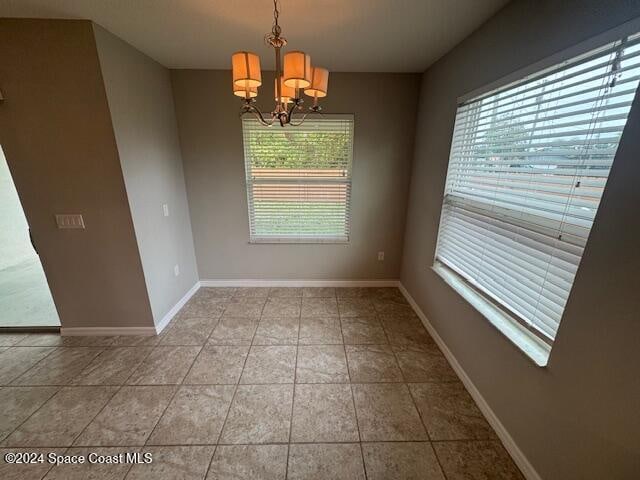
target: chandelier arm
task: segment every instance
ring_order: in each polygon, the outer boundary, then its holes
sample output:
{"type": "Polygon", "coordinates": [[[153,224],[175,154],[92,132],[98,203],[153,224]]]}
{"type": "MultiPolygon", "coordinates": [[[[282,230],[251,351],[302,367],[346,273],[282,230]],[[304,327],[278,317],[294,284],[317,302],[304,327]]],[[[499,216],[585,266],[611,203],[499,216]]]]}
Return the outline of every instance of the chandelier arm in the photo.
{"type": "Polygon", "coordinates": [[[299,122],[295,123],[293,121],[293,112],[292,112],[289,118],[290,121],[289,122],[290,125],[295,127],[299,126],[303,124],[307,117],[310,113],[316,113],[314,112],[308,112],[303,115],[299,122]]]}
{"type": "Polygon", "coordinates": [[[252,105],[245,105],[245,109],[241,112],[241,116],[246,113],[252,113],[257,120],[264,126],[272,126],[273,122],[273,118],[271,123],[265,120],[263,115],[261,111],[256,107],[252,105]]]}

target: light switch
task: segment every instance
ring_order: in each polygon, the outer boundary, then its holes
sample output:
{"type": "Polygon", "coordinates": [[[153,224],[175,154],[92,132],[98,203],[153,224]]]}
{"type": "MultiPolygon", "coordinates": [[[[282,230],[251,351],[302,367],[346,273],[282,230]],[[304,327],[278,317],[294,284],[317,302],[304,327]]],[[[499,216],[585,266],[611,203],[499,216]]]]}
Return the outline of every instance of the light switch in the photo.
{"type": "Polygon", "coordinates": [[[81,214],[56,214],[55,216],[57,225],[59,229],[84,229],[85,225],[81,214]]]}
{"type": "Polygon", "coordinates": [[[163,204],[163,213],[165,217],[168,217],[169,215],[169,211],[168,204],[163,204]]]}

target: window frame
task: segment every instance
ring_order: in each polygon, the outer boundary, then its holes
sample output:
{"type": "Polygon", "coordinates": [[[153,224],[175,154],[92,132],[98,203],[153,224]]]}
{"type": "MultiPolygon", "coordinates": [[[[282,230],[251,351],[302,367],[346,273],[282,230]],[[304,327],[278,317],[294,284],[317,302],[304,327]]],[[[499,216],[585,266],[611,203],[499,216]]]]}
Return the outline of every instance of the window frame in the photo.
{"type": "MultiPolygon", "coordinates": [[[[432,271],[442,278],[442,280],[482,315],[503,335],[539,367],[547,367],[551,351],[556,337],[551,341],[494,300],[486,293],[475,287],[454,270],[437,259],[438,249],[438,240],[434,244],[432,271]]],[[[496,90],[508,89],[512,85],[518,84],[527,78],[564,63],[626,36],[637,35],[640,31],[640,19],[635,19],[607,31],[517,70],[499,79],[458,97],[455,109],[454,122],[457,117],[459,107],[473,99],[485,96],[496,90]]],[[[443,193],[437,232],[439,238],[445,204],[445,196],[443,193]]],[[[453,125],[451,126],[452,135],[449,147],[449,153],[453,146],[453,125]]],[[[448,176],[450,158],[447,156],[447,175],[445,181],[448,176]]],[[[639,86],[634,97],[636,101],[640,93],[639,86]]],[[[615,157],[609,176],[615,165],[615,157]]],[[[592,227],[598,219],[596,214],[592,227]]],[[[620,141],[625,137],[623,132],[620,141]]],[[[566,310],[566,305],[562,317],[566,310]]]]}
{"type": "MultiPolygon", "coordinates": [[[[255,212],[252,208],[254,204],[251,197],[254,183],[250,178],[247,170],[248,162],[246,155],[244,119],[241,119],[241,124],[243,139],[244,183],[247,197],[247,207],[249,238],[248,244],[338,244],[342,245],[351,243],[352,207],[353,173],[355,146],[355,114],[329,114],[321,113],[318,119],[348,121],[350,137],[348,153],[348,163],[347,167],[348,177],[345,181],[336,183],[347,185],[347,198],[345,207],[346,219],[346,235],[326,236],[295,234],[297,235],[268,236],[253,234],[252,229],[252,218],[255,219],[255,212]]],[[[296,126],[275,126],[264,128],[282,129],[290,129],[295,133],[296,126]]],[[[312,122],[316,119],[311,115],[305,122],[312,122]]]]}

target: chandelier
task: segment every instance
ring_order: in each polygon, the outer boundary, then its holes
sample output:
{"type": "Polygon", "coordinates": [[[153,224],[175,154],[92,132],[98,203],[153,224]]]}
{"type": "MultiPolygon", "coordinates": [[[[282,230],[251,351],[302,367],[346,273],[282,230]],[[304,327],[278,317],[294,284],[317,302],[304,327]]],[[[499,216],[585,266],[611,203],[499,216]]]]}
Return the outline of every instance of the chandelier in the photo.
{"type": "Polygon", "coordinates": [[[265,35],[264,42],[275,49],[275,82],[274,89],[275,109],[267,115],[263,114],[256,105],[256,98],[258,94],[258,89],[262,84],[260,61],[258,54],[245,51],[236,52],[232,56],[233,88],[234,95],[244,98],[240,114],[253,114],[262,125],[269,126],[279,123],[280,126],[290,125],[295,126],[302,124],[309,113],[318,113],[322,110],[318,103],[318,99],[327,96],[329,70],[323,68],[312,66],[310,56],[301,51],[288,51],[281,59],[281,50],[287,43],[287,39],[281,36],[282,30],[278,22],[279,13],[278,0],[274,0],[274,22],[271,32],[265,35]],[[294,113],[300,113],[303,109],[302,92],[313,99],[313,104],[307,113],[301,114],[299,120],[294,122],[294,113]]]}

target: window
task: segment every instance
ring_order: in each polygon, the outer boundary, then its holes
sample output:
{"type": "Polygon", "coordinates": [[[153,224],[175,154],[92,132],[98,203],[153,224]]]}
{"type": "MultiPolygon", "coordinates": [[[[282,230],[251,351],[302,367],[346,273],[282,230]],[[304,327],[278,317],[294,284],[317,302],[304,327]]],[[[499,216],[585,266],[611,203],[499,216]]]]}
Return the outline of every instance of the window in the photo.
{"type": "Polygon", "coordinates": [[[264,127],[254,118],[243,118],[245,165],[251,242],[345,242],[349,240],[352,149],[353,139],[353,117],[348,115],[334,116],[324,116],[317,118],[308,118],[300,127],[264,127]]]}
{"type": "Polygon", "coordinates": [[[443,268],[493,304],[549,345],[553,342],[593,223],[640,78],[640,37],[635,34],[463,103],[458,107],[453,136],[436,255],[436,270],[443,268]]]}

